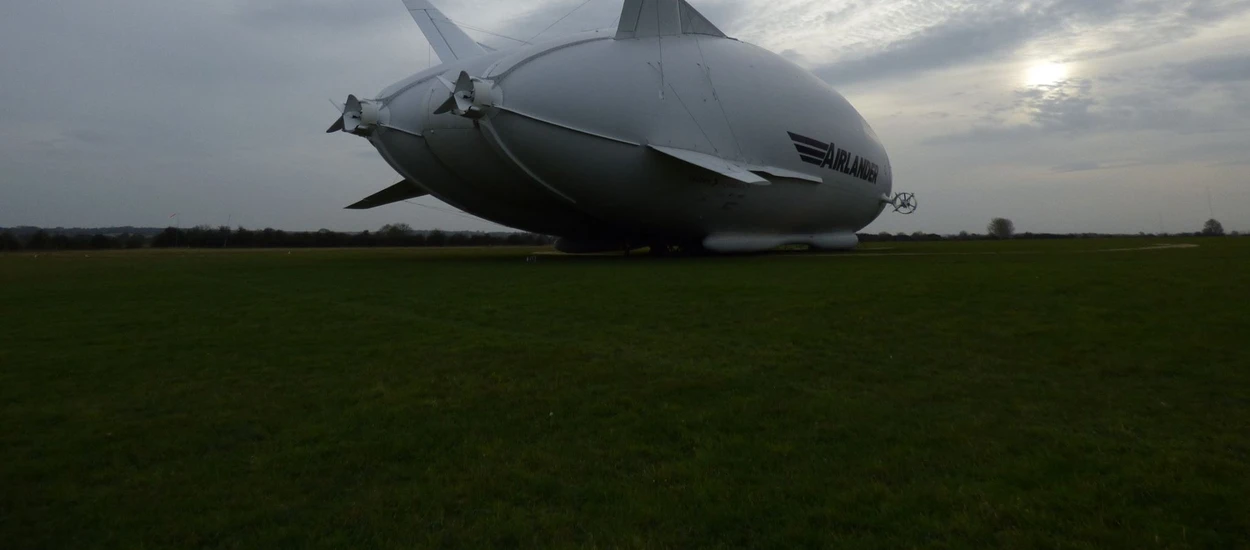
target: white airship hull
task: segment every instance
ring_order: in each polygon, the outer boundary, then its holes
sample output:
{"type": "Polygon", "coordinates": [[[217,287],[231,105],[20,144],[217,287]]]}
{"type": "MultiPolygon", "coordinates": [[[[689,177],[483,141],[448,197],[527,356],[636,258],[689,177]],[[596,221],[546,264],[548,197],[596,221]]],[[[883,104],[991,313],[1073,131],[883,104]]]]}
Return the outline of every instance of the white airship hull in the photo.
{"type": "Polygon", "coordinates": [[[721,252],[747,252],[800,243],[823,248],[851,248],[858,242],[854,234],[879,216],[892,192],[892,175],[885,149],[859,113],[828,85],[786,59],[761,48],[732,39],[698,34],[622,39],[607,32],[576,35],[545,44],[454,61],[416,75],[385,90],[378,98],[380,124],[368,137],[394,169],[431,194],[463,210],[504,225],[563,237],[563,249],[574,252],[662,243],[693,246],[721,252]],[[462,72],[478,85],[470,114],[439,112],[440,104],[449,103],[449,86],[462,72]]]}

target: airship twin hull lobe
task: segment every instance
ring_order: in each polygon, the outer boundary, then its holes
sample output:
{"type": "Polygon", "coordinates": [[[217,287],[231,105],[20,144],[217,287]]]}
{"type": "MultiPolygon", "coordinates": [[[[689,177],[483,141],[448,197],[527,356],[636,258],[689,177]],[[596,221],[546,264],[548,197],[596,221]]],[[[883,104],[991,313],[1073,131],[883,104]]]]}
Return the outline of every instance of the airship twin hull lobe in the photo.
{"type": "Polygon", "coordinates": [[[587,33],[507,52],[494,52],[441,65],[386,89],[377,100],[379,124],[367,136],[392,167],[425,191],[463,210],[511,227],[561,236],[566,251],[590,251],[656,243],[694,245],[731,253],[762,250],[794,242],[826,248],[850,248],[856,244],[855,233],[880,215],[893,186],[887,153],[863,118],[829,86],[795,64],[761,48],[717,35],[689,33],[641,37],[619,38],[625,33],[587,33]],[[454,88],[466,91],[457,110],[454,88]]]}

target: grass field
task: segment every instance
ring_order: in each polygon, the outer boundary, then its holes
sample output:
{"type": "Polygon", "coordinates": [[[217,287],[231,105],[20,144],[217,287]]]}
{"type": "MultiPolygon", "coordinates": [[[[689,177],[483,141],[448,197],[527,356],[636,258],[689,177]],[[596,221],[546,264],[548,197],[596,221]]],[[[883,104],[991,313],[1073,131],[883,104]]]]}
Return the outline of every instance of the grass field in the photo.
{"type": "Polygon", "coordinates": [[[0,548],[543,547],[631,548],[756,547],[921,548],[942,547],[1130,548],[1247,548],[1250,537],[1250,239],[1157,240],[874,244],[855,254],[676,259],[544,256],[527,264],[525,249],[464,250],[188,251],[0,255],[0,548]],[[1100,252],[1189,241],[1198,248],[1100,252]]]}

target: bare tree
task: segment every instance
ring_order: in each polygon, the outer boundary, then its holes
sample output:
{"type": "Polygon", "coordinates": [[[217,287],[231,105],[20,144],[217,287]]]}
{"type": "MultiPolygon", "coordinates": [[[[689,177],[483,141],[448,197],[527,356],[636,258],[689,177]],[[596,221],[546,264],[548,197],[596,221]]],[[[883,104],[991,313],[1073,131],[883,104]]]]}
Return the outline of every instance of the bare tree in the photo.
{"type": "Polygon", "coordinates": [[[1201,232],[1202,235],[1207,236],[1224,236],[1225,234],[1224,228],[1220,222],[1214,219],[1208,219],[1205,223],[1201,232]]]}
{"type": "Polygon", "coordinates": [[[413,232],[412,228],[407,223],[398,223],[394,224],[387,224],[381,227],[378,231],[378,233],[389,235],[389,236],[400,237],[407,235],[413,232]]]}
{"type": "Polygon", "coordinates": [[[995,218],[987,225],[987,233],[991,236],[998,239],[1010,239],[1014,235],[1015,229],[1012,221],[1005,218],[995,218]]]}

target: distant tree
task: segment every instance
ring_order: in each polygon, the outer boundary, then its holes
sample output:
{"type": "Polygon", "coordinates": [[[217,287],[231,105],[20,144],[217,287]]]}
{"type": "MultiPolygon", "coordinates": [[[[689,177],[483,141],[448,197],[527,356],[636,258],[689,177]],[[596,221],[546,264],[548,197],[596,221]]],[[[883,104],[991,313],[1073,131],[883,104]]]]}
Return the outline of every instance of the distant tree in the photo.
{"type": "Polygon", "coordinates": [[[274,247],[278,246],[277,242],[278,236],[278,232],[272,228],[265,228],[258,233],[260,234],[256,236],[256,241],[260,247],[274,247]]]}
{"type": "Polygon", "coordinates": [[[51,237],[47,232],[41,229],[32,234],[27,240],[26,244],[26,248],[32,250],[45,250],[51,248],[51,237]]]}
{"type": "Polygon", "coordinates": [[[255,246],[255,233],[242,227],[238,227],[234,232],[231,241],[231,246],[236,247],[251,247],[255,246]]]}
{"type": "Polygon", "coordinates": [[[20,250],[22,247],[21,243],[11,232],[5,231],[0,233],[0,250],[7,251],[13,251],[20,250]]]}
{"type": "Polygon", "coordinates": [[[970,238],[970,234],[966,231],[961,231],[958,235],[958,239],[963,240],[969,240],[970,238]]]}
{"type": "Polygon", "coordinates": [[[1201,232],[1201,236],[1224,236],[1225,234],[1224,228],[1220,222],[1214,219],[1208,219],[1205,223],[1201,232]]]}
{"type": "Polygon", "coordinates": [[[106,235],[101,234],[97,234],[92,236],[89,242],[90,248],[98,250],[114,248],[114,240],[106,235]]]}
{"type": "Polygon", "coordinates": [[[378,232],[383,234],[390,235],[400,236],[409,234],[413,232],[412,228],[407,223],[398,223],[396,224],[388,224],[381,227],[378,232]]]}
{"type": "Polygon", "coordinates": [[[314,235],[314,245],[318,247],[334,247],[339,245],[341,234],[333,232],[328,229],[322,228],[317,231],[314,235]]]}
{"type": "Polygon", "coordinates": [[[426,235],[426,245],[429,246],[439,247],[446,246],[448,237],[446,233],[440,230],[433,230],[426,235]]]}
{"type": "Polygon", "coordinates": [[[400,223],[395,224],[388,224],[381,227],[377,232],[386,245],[393,246],[401,246],[406,244],[413,232],[412,228],[408,224],[400,223]]]}
{"type": "MultiPolygon", "coordinates": [[[[0,228],[0,250],[67,250],[159,248],[173,247],[198,248],[255,248],[356,247],[387,246],[420,247],[425,246],[449,246],[552,245],[555,239],[551,236],[531,233],[464,231],[415,231],[406,224],[388,224],[378,232],[346,233],[323,229],[313,232],[288,232],[267,228],[263,230],[231,229],[226,227],[197,226],[186,228],[168,227],[158,232],[152,229],[128,227],[110,228],[93,228],[89,231],[77,231],[83,228],[59,228],[44,230],[34,227],[0,228]]],[[[935,234],[925,238],[939,238],[935,234]]]]}
{"type": "Polygon", "coordinates": [[[1234,237],[1238,237],[1242,235],[1237,231],[1232,231],[1230,234],[1230,236],[1234,237]]]}
{"type": "Polygon", "coordinates": [[[1015,232],[1014,224],[1011,220],[1004,218],[995,218],[987,225],[987,233],[992,237],[999,239],[1011,239],[1015,232]]]}
{"type": "Polygon", "coordinates": [[[146,240],[144,236],[139,234],[125,234],[118,238],[121,244],[121,246],[127,249],[139,249],[144,247],[146,243],[146,240]]]}
{"type": "Polygon", "coordinates": [[[72,241],[69,236],[62,233],[58,233],[51,236],[49,240],[50,244],[48,248],[54,250],[62,250],[71,249],[72,241]]]}
{"type": "Polygon", "coordinates": [[[151,245],[156,248],[166,248],[181,245],[186,245],[187,241],[183,231],[172,227],[167,227],[159,234],[153,238],[151,245]]]}

